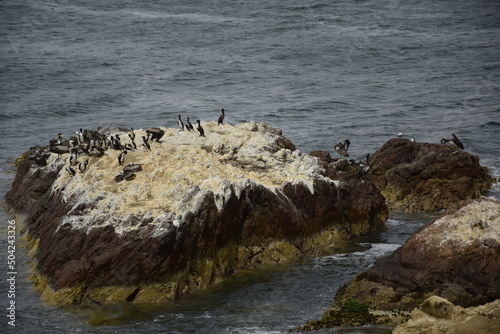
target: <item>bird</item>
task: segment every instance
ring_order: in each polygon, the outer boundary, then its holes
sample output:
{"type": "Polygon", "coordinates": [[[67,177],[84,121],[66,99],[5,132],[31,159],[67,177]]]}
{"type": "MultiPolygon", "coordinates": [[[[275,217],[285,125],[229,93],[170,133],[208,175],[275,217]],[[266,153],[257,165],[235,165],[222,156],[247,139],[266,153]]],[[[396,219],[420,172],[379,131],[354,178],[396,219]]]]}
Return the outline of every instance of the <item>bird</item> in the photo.
{"type": "Polygon", "coordinates": [[[69,161],[71,166],[75,166],[78,162],[77,160],[78,156],[77,152],[75,151],[73,151],[70,156],[70,157],[69,161]]]}
{"type": "Polygon", "coordinates": [[[131,140],[130,138],[129,143],[128,142],[125,146],[125,148],[128,150],[137,150],[137,147],[135,142],[132,138],[131,140]]]}
{"type": "Polygon", "coordinates": [[[131,128],[128,134],[129,138],[132,140],[136,139],[135,138],[135,133],[133,129],[134,128],[131,128]]]}
{"type": "Polygon", "coordinates": [[[346,138],[343,144],[344,148],[347,153],[348,150],[350,145],[350,141],[347,139],[346,138]]]}
{"type": "Polygon", "coordinates": [[[62,154],[66,154],[70,152],[69,147],[62,145],[56,145],[54,146],[50,146],[49,150],[50,152],[58,154],[58,159],[60,159],[62,154]]]}
{"type": "Polygon", "coordinates": [[[87,160],[80,162],[78,166],[78,167],[80,171],[80,173],[84,173],[86,169],[89,162],[90,161],[87,160]]]}
{"type": "Polygon", "coordinates": [[[221,115],[219,117],[218,121],[218,125],[219,125],[223,124],[223,121],[225,116],[224,109],[221,109],[221,115]]]}
{"type": "Polygon", "coordinates": [[[340,142],[334,146],[335,151],[342,157],[347,157],[349,156],[348,151],[350,145],[350,141],[347,139],[343,142],[345,143],[340,143],[340,142]]]}
{"type": "Polygon", "coordinates": [[[50,146],[52,146],[61,145],[62,143],[63,135],[60,133],[58,133],[57,136],[49,141],[50,146]]]}
{"type": "Polygon", "coordinates": [[[136,175],[137,174],[131,173],[124,173],[124,177],[125,181],[130,181],[134,179],[135,179],[136,175]]]}
{"type": "Polygon", "coordinates": [[[452,145],[461,149],[464,150],[464,146],[460,140],[455,136],[457,135],[452,134],[452,138],[450,139],[442,138],[441,141],[442,144],[451,143],[452,145]]]}
{"type": "Polygon", "coordinates": [[[180,131],[184,131],[184,125],[181,119],[181,115],[178,115],[178,124],[180,131]]]}
{"type": "Polygon", "coordinates": [[[40,167],[44,167],[47,166],[47,159],[50,155],[51,154],[43,153],[41,149],[32,149],[30,148],[31,153],[32,153],[28,158],[36,163],[36,165],[40,167]]]}
{"type": "Polygon", "coordinates": [[[75,171],[72,167],[68,166],[65,169],[68,173],[70,176],[75,176],[76,172],[75,171]]]}
{"type": "Polygon", "coordinates": [[[122,151],[118,157],[119,166],[123,166],[125,158],[125,156],[127,153],[127,151],[122,151]]]}
{"type": "Polygon", "coordinates": [[[151,140],[153,140],[157,142],[163,137],[164,133],[164,131],[160,129],[156,128],[148,128],[145,132],[151,135],[151,140]]]}
{"type": "Polygon", "coordinates": [[[78,144],[81,145],[85,142],[85,140],[82,128],[80,128],[80,130],[76,132],[78,144]]]}
{"type": "Polygon", "coordinates": [[[400,138],[405,136],[404,135],[402,132],[401,132],[399,132],[397,136],[400,138]]]}
{"type": "Polygon", "coordinates": [[[143,137],[142,135],[143,143],[142,145],[147,148],[150,152],[151,150],[151,149],[148,138],[147,139],[144,135],[143,137]]]}
{"type": "Polygon", "coordinates": [[[204,130],[200,123],[200,120],[197,120],[197,125],[198,123],[197,130],[198,130],[200,134],[199,136],[201,137],[205,137],[204,130]]]}
{"type": "Polygon", "coordinates": [[[105,151],[105,149],[97,146],[94,146],[88,153],[89,156],[98,157],[102,157],[104,155],[105,151]]]}
{"type": "Polygon", "coordinates": [[[142,164],[135,163],[131,163],[129,164],[123,168],[123,172],[126,173],[128,173],[140,171],[142,170],[142,164]]]}
{"type": "Polygon", "coordinates": [[[190,120],[188,116],[187,118],[186,129],[189,131],[194,131],[194,127],[193,126],[190,122],[190,120]]]}
{"type": "Polygon", "coordinates": [[[119,182],[123,181],[124,179],[124,175],[126,174],[122,171],[121,170],[119,174],[115,176],[114,181],[118,183],[119,182]]]}

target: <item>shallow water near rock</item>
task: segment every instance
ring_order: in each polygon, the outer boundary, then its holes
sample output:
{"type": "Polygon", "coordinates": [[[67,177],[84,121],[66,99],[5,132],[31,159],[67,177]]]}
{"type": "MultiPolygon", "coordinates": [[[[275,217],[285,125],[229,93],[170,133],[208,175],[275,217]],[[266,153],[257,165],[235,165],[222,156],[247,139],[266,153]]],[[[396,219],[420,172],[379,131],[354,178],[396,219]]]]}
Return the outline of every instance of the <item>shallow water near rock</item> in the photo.
{"type": "MultiPolygon", "coordinates": [[[[500,10],[498,1],[359,1],[267,2],[187,1],[156,2],[107,1],[103,3],[59,0],[8,0],[0,2],[0,135],[0,195],[5,194],[14,178],[12,162],[32,145],[45,144],[59,132],[68,137],[81,127],[91,129],[101,126],[119,126],[139,128],[154,126],[175,127],[178,114],[209,121],[217,119],[221,107],[226,109],[226,121],[232,124],[248,121],[265,122],[280,129],[303,152],[322,149],[333,152],[333,145],[347,138],[351,141],[350,156],[360,160],[400,132],[419,141],[435,142],[454,133],[462,140],[467,151],[477,155],[496,179],[500,178],[500,42],[500,10]]],[[[309,320],[316,319],[330,306],[336,289],[375,260],[403,243],[412,232],[435,216],[392,214],[385,230],[375,235],[354,240],[336,254],[302,260],[284,267],[265,269],[237,276],[204,292],[164,305],[73,306],[58,308],[42,303],[29,280],[28,256],[18,240],[16,251],[16,333],[65,333],[72,331],[88,333],[151,332],[187,333],[282,333],[309,320]]],[[[382,326],[324,330],[328,333],[389,333],[392,329],[382,326]]],[[[0,208],[0,249],[7,254],[7,222],[14,217],[0,208]]],[[[7,308],[6,260],[0,267],[0,309],[7,308]]],[[[488,194],[500,198],[498,183],[488,194]]],[[[1,329],[8,325],[2,312],[1,329]]]]}

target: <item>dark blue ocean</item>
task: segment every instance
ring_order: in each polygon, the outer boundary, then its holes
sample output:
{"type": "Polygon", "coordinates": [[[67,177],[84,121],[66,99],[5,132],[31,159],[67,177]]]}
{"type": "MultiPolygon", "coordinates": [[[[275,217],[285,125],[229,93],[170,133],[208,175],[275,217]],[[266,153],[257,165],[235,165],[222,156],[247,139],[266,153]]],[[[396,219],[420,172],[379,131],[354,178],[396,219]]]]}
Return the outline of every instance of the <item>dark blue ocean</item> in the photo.
{"type": "MultiPolygon", "coordinates": [[[[80,128],[94,129],[99,126],[121,126],[137,128],[156,126],[175,127],[178,113],[205,121],[216,120],[222,107],[226,109],[226,122],[233,124],[252,120],[277,126],[303,152],[333,149],[333,145],[349,137],[352,157],[361,159],[401,132],[417,141],[435,142],[454,133],[495,177],[500,177],[500,0],[402,0],[223,1],[168,1],[0,0],[0,195],[4,196],[14,177],[13,160],[33,145],[45,144],[59,132],[68,137],[80,128]]],[[[392,214],[384,232],[352,241],[338,250],[339,254],[318,258],[304,258],[291,265],[257,271],[233,278],[207,291],[166,305],[130,305],[53,307],[43,303],[30,282],[29,258],[18,236],[16,252],[16,328],[8,325],[7,251],[7,224],[14,217],[0,208],[0,333],[35,333],[285,333],[288,329],[320,317],[332,302],[336,289],[378,258],[400,246],[413,231],[434,216],[392,214]]],[[[372,326],[325,331],[339,333],[390,333],[392,328],[372,326]]],[[[500,198],[500,187],[496,185],[489,194],[500,198]]]]}

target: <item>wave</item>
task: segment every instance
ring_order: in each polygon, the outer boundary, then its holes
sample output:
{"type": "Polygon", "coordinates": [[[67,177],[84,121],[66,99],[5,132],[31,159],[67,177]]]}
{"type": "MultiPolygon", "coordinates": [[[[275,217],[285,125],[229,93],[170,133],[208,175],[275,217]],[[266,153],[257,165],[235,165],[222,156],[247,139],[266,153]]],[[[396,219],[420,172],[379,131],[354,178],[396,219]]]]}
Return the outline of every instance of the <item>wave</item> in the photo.
{"type": "Polygon", "coordinates": [[[316,265],[320,266],[333,265],[344,267],[351,267],[355,266],[361,269],[366,268],[375,262],[378,258],[389,254],[401,246],[400,244],[380,243],[362,243],[357,246],[366,250],[345,253],[341,253],[315,259],[316,265]]]}

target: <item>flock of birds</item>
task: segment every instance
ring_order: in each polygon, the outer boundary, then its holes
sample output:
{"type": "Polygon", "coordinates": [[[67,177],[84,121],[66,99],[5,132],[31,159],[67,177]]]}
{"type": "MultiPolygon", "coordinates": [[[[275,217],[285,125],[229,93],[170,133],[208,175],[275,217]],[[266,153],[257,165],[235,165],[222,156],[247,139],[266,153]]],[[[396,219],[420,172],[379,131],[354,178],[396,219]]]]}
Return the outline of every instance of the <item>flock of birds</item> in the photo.
{"type": "MultiPolygon", "coordinates": [[[[33,160],[38,166],[42,167],[47,166],[47,160],[51,153],[57,154],[59,159],[65,154],[69,154],[69,165],[64,168],[71,177],[76,175],[76,167],[82,175],[87,169],[89,164],[89,160],[78,161],[80,156],[102,157],[109,148],[121,151],[117,158],[119,166],[124,168],[114,177],[115,182],[128,181],[132,180],[136,177],[135,173],[142,170],[142,164],[132,163],[125,166],[125,157],[129,151],[137,151],[137,145],[135,141],[136,137],[133,127],[128,133],[129,139],[127,143],[122,143],[122,140],[118,134],[107,136],[96,131],[90,130],[82,130],[81,128],[76,132],[76,136],[71,137],[68,141],[63,142],[63,135],[60,133],[54,138],[50,140],[48,148],[43,149],[38,146],[30,149],[31,153],[29,159],[33,160]]],[[[165,132],[158,128],[148,128],[146,131],[147,136],[142,136],[142,145],[146,151],[151,151],[151,142],[158,142],[163,136],[165,132]]],[[[349,160],[350,165],[355,166],[360,176],[364,176],[368,172],[370,155],[368,153],[365,161],[357,161],[353,159],[349,160]]],[[[350,142],[347,138],[343,143],[340,142],[334,146],[334,150],[338,153],[341,159],[349,157],[348,151],[350,146],[350,142]]],[[[180,131],[194,131],[194,127],[188,116],[185,125],[179,114],[177,122],[180,131]]],[[[440,140],[442,144],[451,144],[463,150],[464,146],[453,133],[450,139],[444,138],[440,140]]],[[[197,128],[200,137],[205,137],[205,132],[199,120],[196,120],[197,128]]],[[[218,119],[218,125],[222,125],[225,117],[225,110],[221,108],[221,113],[218,119]]],[[[398,137],[402,137],[405,135],[399,132],[398,137]]],[[[409,141],[414,141],[412,137],[409,141]]]]}
{"type": "MultiPolygon", "coordinates": [[[[68,166],[65,167],[66,172],[71,176],[77,175],[77,168],[81,174],[85,173],[89,164],[89,159],[78,161],[79,157],[83,156],[94,157],[102,157],[107,149],[112,149],[121,151],[117,158],[119,167],[124,167],[122,171],[114,178],[115,182],[128,181],[132,180],[136,177],[135,173],[142,170],[142,164],[132,163],[125,166],[125,157],[129,151],[137,151],[136,135],[132,127],[128,133],[128,143],[123,143],[119,134],[108,136],[93,130],[84,130],[81,128],[67,141],[63,141],[63,135],[60,133],[54,138],[50,140],[48,148],[34,147],[30,149],[30,154],[29,159],[33,160],[38,166],[42,167],[47,166],[47,160],[52,153],[57,154],[59,161],[64,154],[69,154],[68,166]]],[[[146,131],[146,136],[142,136],[142,145],[145,150],[151,151],[151,142],[158,142],[164,136],[165,132],[159,128],[148,128],[146,131]]],[[[178,116],[178,125],[180,131],[194,131],[194,127],[188,116],[185,126],[180,114],[178,116]]],[[[197,128],[200,137],[205,137],[205,132],[201,124],[200,120],[196,120],[197,128]]],[[[218,125],[223,124],[225,116],[225,110],[221,109],[221,114],[218,119],[218,125]]]]}

